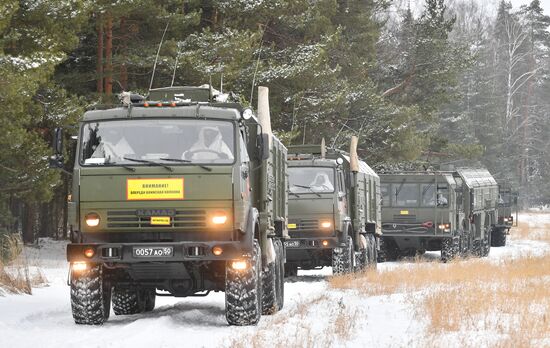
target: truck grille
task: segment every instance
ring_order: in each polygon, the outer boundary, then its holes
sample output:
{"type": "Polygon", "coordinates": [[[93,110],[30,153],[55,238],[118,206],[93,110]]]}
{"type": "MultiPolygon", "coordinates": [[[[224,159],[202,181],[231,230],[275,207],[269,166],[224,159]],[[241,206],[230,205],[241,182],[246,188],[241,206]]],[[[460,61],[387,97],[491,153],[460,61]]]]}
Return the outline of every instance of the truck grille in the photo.
{"type": "Polygon", "coordinates": [[[189,229],[206,228],[206,210],[174,210],[174,214],[170,218],[170,225],[150,225],[151,216],[139,216],[137,210],[111,210],[107,212],[107,228],[131,228],[135,229],[144,228],[148,229],[155,228],[163,229],[173,227],[180,229],[189,229]]]}
{"type": "Polygon", "coordinates": [[[415,223],[416,221],[416,215],[394,215],[393,217],[393,221],[397,223],[415,223]]]}
{"type": "Polygon", "coordinates": [[[315,219],[304,219],[297,223],[297,230],[314,230],[319,229],[319,220],[315,219]]]}

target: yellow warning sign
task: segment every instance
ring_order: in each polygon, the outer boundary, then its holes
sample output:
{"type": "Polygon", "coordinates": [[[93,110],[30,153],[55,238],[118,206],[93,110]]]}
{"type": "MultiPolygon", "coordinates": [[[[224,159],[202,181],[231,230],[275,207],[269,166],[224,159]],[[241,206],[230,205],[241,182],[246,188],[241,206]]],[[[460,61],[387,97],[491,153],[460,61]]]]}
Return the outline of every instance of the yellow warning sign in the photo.
{"type": "Polygon", "coordinates": [[[171,221],[170,222],[170,217],[151,217],[150,222],[151,225],[170,225],[171,221]]]}
{"type": "Polygon", "coordinates": [[[127,179],[127,200],[184,200],[184,178],[151,178],[149,179],[127,179]]]}
{"type": "Polygon", "coordinates": [[[290,229],[296,229],[297,227],[298,226],[294,223],[290,223],[286,226],[290,229]]]}
{"type": "Polygon", "coordinates": [[[408,215],[409,213],[409,211],[407,210],[401,210],[400,213],[402,215],[408,215]]]}

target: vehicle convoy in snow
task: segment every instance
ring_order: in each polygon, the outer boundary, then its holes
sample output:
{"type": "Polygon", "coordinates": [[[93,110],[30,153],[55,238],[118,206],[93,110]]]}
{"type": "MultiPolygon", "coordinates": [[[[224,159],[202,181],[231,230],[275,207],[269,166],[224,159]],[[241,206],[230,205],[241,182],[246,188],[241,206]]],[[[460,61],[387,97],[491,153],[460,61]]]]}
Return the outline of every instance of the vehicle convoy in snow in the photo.
{"type": "Polygon", "coordinates": [[[491,242],[491,246],[496,247],[505,246],[507,237],[512,226],[514,226],[514,222],[517,224],[518,209],[517,208],[518,199],[517,192],[514,191],[511,184],[505,181],[497,180],[499,188],[498,209],[498,217],[496,225],[492,231],[491,242]],[[516,215],[516,219],[514,218],[514,214],[516,215]]]}
{"type": "MultiPolygon", "coordinates": [[[[230,325],[255,325],[263,314],[272,314],[283,307],[284,293],[284,252],[283,240],[287,234],[287,150],[271,132],[267,88],[259,87],[258,119],[250,109],[235,103],[217,101],[209,87],[175,87],[152,90],[149,99],[136,100],[129,94],[122,106],[86,112],[80,124],[73,176],[72,200],[70,206],[71,243],[67,247],[67,257],[70,264],[70,291],[73,317],[77,324],[101,324],[108,319],[111,300],[115,314],[120,315],[151,311],[155,305],[155,295],[170,295],[178,297],[203,296],[212,291],[225,291],[225,315],[230,325]]],[[[51,160],[52,166],[62,166],[61,149],[62,131],[56,131],[55,142],[57,153],[51,160]]]]}
{"type": "Polygon", "coordinates": [[[290,239],[285,241],[287,262],[285,267],[286,275],[296,275],[298,267],[305,269],[327,266],[331,266],[335,274],[345,273],[371,266],[376,266],[377,258],[377,240],[381,231],[380,186],[379,176],[364,162],[358,159],[356,150],[357,138],[352,138],[350,154],[336,149],[325,149],[324,145],[289,146],[289,219],[288,228],[290,239]]]}
{"type": "Polygon", "coordinates": [[[441,259],[445,261],[460,255],[488,256],[491,243],[491,233],[497,222],[498,187],[496,181],[486,169],[463,168],[455,171],[397,172],[380,175],[382,198],[382,235],[379,261],[396,259],[400,256],[408,256],[427,251],[441,251],[441,259]]]}

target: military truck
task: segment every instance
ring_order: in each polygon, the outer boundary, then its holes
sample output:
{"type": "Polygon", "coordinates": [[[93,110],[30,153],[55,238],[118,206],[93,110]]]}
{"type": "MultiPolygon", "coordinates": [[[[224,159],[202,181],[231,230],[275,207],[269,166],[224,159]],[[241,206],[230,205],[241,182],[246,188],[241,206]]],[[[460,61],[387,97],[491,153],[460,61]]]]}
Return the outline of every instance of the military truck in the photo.
{"type": "Polygon", "coordinates": [[[511,228],[517,221],[518,212],[517,207],[517,193],[513,190],[512,185],[507,182],[501,180],[497,180],[499,188],[498,209],[498,216],[497,223],[492,231],[491,242],[491,246],[496,247],[505,246],[507,237],[511,228]],[[516,218],[513,217],[515,213],[516,218]]]}
{"type": "Polygon", "coordinates": [[[289,221],[288,228],[290,239],[285,241],[287,262],[285,269],[287,276],[296,275],[298,267],[304,269],[331,266],[334,274],[346,273],[369,266],[376,267],[377,257],[377,240],[381,231],[380,186],[379,176],[364,162],[359,160],[356,152],[357,138],[353,138],[350,153],[335,149],[325,149],[324,145],[289,146],[289,221]]]}
{"type": "Polygon", "coordinates": [[[428,251],[441,251],[441,260],[446,261],[460,255],[468,255],[487,256],[489,252],[491,233],[496,223],[497,209],[498,187],[495,180],[487,170],[463,168],[453,171],[398,172],[380,175],[382,198],[382,235],[380,261],[396,259],[401,256],[409,256],[428,251]]]}
{"type": "MultiPolygon", "coordinates": [[[[225,291],[225,315],[230,325],[255,325],[263,314],[270,314],[282,309],[284,298],[284,238],[287,234],[287,150],[271,132],[267,88],[259,87],[258,119],[251,109],[229,102],[219,102],[208,87],[174,87],[154,90],[146,101],[129,94],[124,96],[124,105],[85,113],[80,123],[73,175],[72,200],[69,205],[70,213],[71,242],[67,247],[67,258],[70,263],[69,283],[73,317],[77,324],[102,324],[109,318],[111,298],[115,315],[133,314],[154,310],[156,296],[205,296],[211,291],[225,291]]],[[[56,155],[51,158],[51,166],[62,167],[62,131],[57,129],[55,139],[56,155]]]]}

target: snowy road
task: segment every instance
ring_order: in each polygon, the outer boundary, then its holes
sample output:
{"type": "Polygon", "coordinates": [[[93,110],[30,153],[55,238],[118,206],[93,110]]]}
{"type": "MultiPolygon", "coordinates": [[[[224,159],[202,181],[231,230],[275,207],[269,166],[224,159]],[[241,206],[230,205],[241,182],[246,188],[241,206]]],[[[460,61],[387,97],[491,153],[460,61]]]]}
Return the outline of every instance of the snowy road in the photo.
{"type": "MultiPolygon", "coordinates": [[[[176,299],[169,297],[158,297],[156,309],[152,313],[118,317],[113,314],[105,325],[98,327],[76,326],[72,320],[69,299],[69,288],[66,284],[67,266],[64,260],[64,244],[45,240],[40,249],[27,249],[26,254],[31,263],[39,264],[49,283],[47,287],[33,289],[33,295],[6,295],[0,298],[0,347],[66,347],[71,346],[102,347],[194,347],[307,346],[337,346],[348,347],[365,346],[388,347],[417,346],[422,344],[416,340],[426,328],[426,323],[416,317],[405,294],[366,297],[355,291],[340,291],[329,289],[326,279],[331,270],[300,272],[300,276],[292,279],[285,286],[285,309],[274,316],[264,316],[257,327],[228,327],[224,315],[224,293],[212,294],[205,298],[176,299]],[[355,325],[346,328],[338,323],[355,320],[355,325]]],[[[550,245],[544,242],[511,238],[505,248],[492,248],[488,263],[501,259],[518,257],[527,253],[544,253],[550,251],[550,245]]],[[[550,223],[550,215],[524,215],[519,219],[529,219],[530,224],[550,223]]],[[[412,262],[393,262],[378,265],[380,270],[414,266],[412,262]]],[[[424,257],[428,259],[438,258],[437,253],[428,253],[424,257]]]]}

